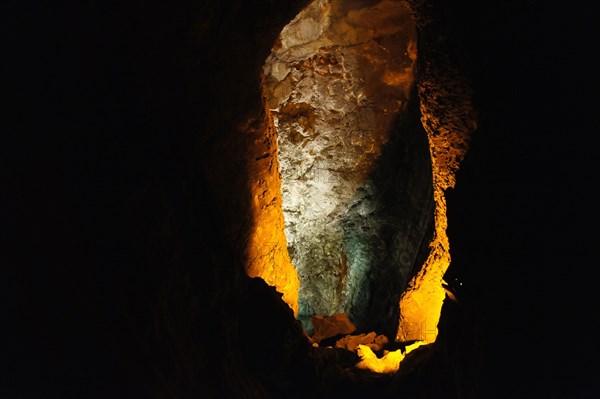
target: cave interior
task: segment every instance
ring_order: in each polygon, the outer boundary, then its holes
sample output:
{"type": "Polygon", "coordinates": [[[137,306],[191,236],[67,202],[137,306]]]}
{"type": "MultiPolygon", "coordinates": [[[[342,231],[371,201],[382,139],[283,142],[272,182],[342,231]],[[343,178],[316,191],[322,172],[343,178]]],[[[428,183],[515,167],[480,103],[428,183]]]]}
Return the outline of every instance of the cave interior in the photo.
{"type": "MultiPolygon", "coordinates": [[[[585,305],[595,300],[568,294],[563,273],[540,273],[548,268],[590,264],[591,235],[581,235],[597,196],[592,192],[593,146],[565,139],[569,132],[589,132],[595,126],[584,117],[595,113],[584,99],[596,70],[592,61],[577,63],[594,34],[588,7],[552,8],[535,1],[486,4],[472,0],[328,0],[254,1],[180,0],[170,3],[8,3],[4,18],[7,140],[2,146],[3,276],[6,328],[0,396],[10,398],[413,398],[596,397],[600,390],[593,368],[579,367],[597,344],[570,345],[595,326],[585,305]],[[556,310],[557,286],[568,311],[556,310]],[[386,355],[394,367],[377,371],[386,355]],[[327,320],[340,322],[328,331],[327,320]]],[[[595,292],[586,278],[575,290],[582,296],[595,292]]]]}

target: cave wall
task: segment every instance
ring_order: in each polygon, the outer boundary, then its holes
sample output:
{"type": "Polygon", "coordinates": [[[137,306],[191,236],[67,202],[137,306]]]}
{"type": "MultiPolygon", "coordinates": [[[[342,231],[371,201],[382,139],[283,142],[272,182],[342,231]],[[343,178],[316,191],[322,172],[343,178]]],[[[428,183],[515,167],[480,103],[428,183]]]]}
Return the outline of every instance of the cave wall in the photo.
{"type": "Polygon", "coordinates": [[[446,18],[451,17],[441,8],[432,7],[427,2],[413,1],[409,3],[414,11],[419,33],[418,47],[421,55],[418,61],[418,87],[422,126],[426,130],[431,154],[433,181],[433,195],[435,202],[434,235],[429,245],[430,250],[429,255],[418,274],[412,278],[400,301],[400,319],[396,339],[400,341],[421,340],[428,342],[435,341],[437,334],[437,323],[446,294],[443,287],[445,274],[451,262],[450,243],[447,236],[447,208],[445,194],[448,189],[454,188],[456,182],[455,178],[461,163],[468,151],[468,144],[478,125],[478,116],[473,104],[473,89],[459,49],[461,48],[449,34],[452,28],[448,28],[446,18]]]}
{"type": "Polygon", "coordinates": [[[415,25],[407,3],[394,1],[364,2],[314,1],[294,18],[282,31],[264,65],[265,96],[273,118],[277,136],[278,157],[282,182],[281,189],[285,229],[291,260],[300,277],[300,317],[311,331],[310,316],[348,313],[359,328],[372,329],[397,324],[397,302],[411,270],[420,266],[413,263],[428,230],[432,212],[431,173],[428,144],[419,123],[418,107],[407,105],[418,101],[414,91],[417,50],[415,25]]]}
{"type": "Polygon", "coordinates": [[[297,313],[298,278],[289,258],[286,238],[283,232],[283,217],[281,209],[281,193],[276,141],[276,134],[270,114],[264,103],[260,78],[262,64],[283,25],[292,18],[306,2],[297,1],[282,6],[276,17],[270,18],[268,8],[236,5],[234,14],[229,7],[218,7],[222,15],[215,15],[215,25],[204,25],[202,31],[193,33],[194,40],[201,40],[202,47],[195,47],[195,56],[200,58],[201,69],[190,73],[205,74],[207,87],[198,87],[197,90],[210,98],[209,110],[201,110],[210,119],[207,126],[214,126],[214,132],[200,135],[195,147],[202,162],[203,175],[207,176],[211,190],[222,205],[219,209],[222,213],[223,223],[234,251],[243,261],[247,275],[254,277],[259,277],[277,288],[286,303],[297,313]],[[223,33],[222,29],[229,29],[232,33],[223,33]],[[214,40],[222,43],[215,47],[214,40]]]}

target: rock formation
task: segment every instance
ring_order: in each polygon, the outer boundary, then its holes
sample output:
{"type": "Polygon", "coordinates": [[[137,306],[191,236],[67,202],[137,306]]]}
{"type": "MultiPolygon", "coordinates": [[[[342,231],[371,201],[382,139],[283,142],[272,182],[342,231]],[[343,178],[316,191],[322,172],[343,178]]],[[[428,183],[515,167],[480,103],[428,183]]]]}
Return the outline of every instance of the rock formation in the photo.
{"type": "Polygon", "coordinates": [[[299,315],[308,330],[311,316],[347,313],[358,326],[370,329],[376,328],[392,336],[398,317],[397,305],[400,294],[418,265],[431,234],[433,206],[430,159],[424,131],[419,127],[415,93],[416,29],[408,4],[401,1],[353,2],[317,0],[311,3],[283,29],[264,66],[264,91],[277,135],[278,162],[281,175],[282,204],[288,252],[299,277],[299,315]]]}

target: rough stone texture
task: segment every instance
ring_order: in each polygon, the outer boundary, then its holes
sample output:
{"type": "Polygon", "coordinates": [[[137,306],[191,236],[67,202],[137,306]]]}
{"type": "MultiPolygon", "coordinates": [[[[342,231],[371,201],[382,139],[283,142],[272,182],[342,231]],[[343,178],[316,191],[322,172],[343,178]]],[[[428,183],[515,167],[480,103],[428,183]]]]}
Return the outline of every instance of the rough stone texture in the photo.
{"type": "Polygon", "coordinates": [[[378,335],[374,332],[369,332],[371,333],[356,335],[349,335],[340,339],[336,341],[335,346],[346,349],[351,351],[355,351],[359,345],[363,345],[369,347],[373,351],[381,351],[389,341],[387,337],[383,335],[378,335]]]}
{"type": "Polygon", "coordinates": [[[194,147],[200,155],[200,165],[216,201],[223,205],[215,210],[221,218],[235,254],[242,258],[246,272],[250,277],[260,277],[283,294],[283,299],[297,315],[299,278],[290,262],[283,227],[280,180],[275,132],[269,110],[264,103],[260,78],[262,65],[282,28],[309,1],[299,0],[280,5],[276,15],[267,17],[269,6],[256,7],[249,3],[223,4],[210,9],[214,19],[206,17],[193,33],[194,41],[199,41],[203,47],[194,47],[195,56],[200,58],[199,65],[210,70],[212,74],[201,86],[195,85],[191,88],[210,100],[202,111],[206,113],[207,125],[215,128],[199,137],[194,147]],[[220,32],[221,26],[228,26],[232,33],[220,32]],[[222,37],[223,41],[218,46],[214,44],[215,37],[222,37]],[[240,63],[249,67],[240,68],[240,63]]]}
{"type": "Polygon", "coordinates": [[[267,102],[273,114],[276,129],[282,183],[283,209],[289,253],[301,281],[299,296],[300,318],[307,323],[311,315],[328,315],[339,312],[348,313],[360,327],[391,330],[397,319],[394,303],[405,285],[429,226],[432,211],[430,169],[424,131],[406,121],[419,116],[408,112],[413,89],[416,54],[416,30],[409,10],[403,1],[359,2],[351,3],[319,0],[312,3],[284,28],[264,67],[267,102]],[[423,141],[413,137],[423,134],[423,141]]]}
{"type": "Polygon", "coordinates": [[[423,266],[413,278],[404,292],[400,301],[400,317],[396,339],[400,341],[421,340],[434,343],[438,332],[437,325],[445,296],[443,285],[443,278],[451,262],[450,245],[446,232],[447,224],[445,191],[455,186],[457,172],[461,163],[467,152],[469,142],[478,125],[478,117],[473,104],[473,91],[455,44],[450,42],[446,38],[450,31],[443,23],[443,13],[438,9],[430,10],[427,2],[416,0],[410,4],[419,16],[419,47],[424,53],[419,59],[418,85],[421,120],[427,134],[431,154],[433,181],[433,195],[435,202],[435,225],[433,238],[429,245],[430,252],[423,266]]]}
{"type": "MultiPolygon", "coordinates": [[[[9,337],[2,353],[3,375],[0,396],[8,398],[269,398],[401,398],[599,397],[596,368],[578,367],[594,362],[593,344],[572,345],[555,351],[557,342],[581,342],[581,328],[571,328],[594,301],[593,278],[570,285],[585,296],[565,294],[564,273],[547,275],[539,272],[564,265],[595,265],[594,236],[574,233],[588,230],[594,203],[595,148],[580,135],[598,130],[593,101],[578,101],[586,91],[597,67],[583,58],[595,44],[595,4],[551,7],[535,2],[427,1],[429,9],[453,10],[463,18],[436,17],[446,28],[453,27],[464,34],[457,44],[469,43],[471,56],[462,58],[476,69],[476,105],[484,117],[452,190],[447,191],[453,255],[450,270],[465,282],[459,293],[460,304],[446,300],[437,341],[408,354],[398,374],[383,377],[345,367],[353,362],[341,348],[324,365],[312,349],[307,359],[294,317],[274,291],[249,282],[235,237],[248,227],[251,194],[245,169],[249,140],[235,126],[243,119],[260,117],[259,72],[279,32],[305,4],[296,1],[178,0],[171,2],[4,2],[3,13],[4,122],[7,126],[2,147],[2,261],[3,325],[9,337]],[[573,312],[557,326],[557,286],[573,312]],[[525,339],[527,348],[507,353],[507,346],[525,339]],[[565,205],[569,212],[554,212],[565,205]]],[[[419,57],[435,48],[441,37],[424,35],[419,57]]],[[[457,32],[445,30],[445,39],[457,32]]]]}
{"type": "Polygon", "coordinates": [[[298,311],[298,301],[299,281],[296,271],[291,263],[287,248],[287,242],[284,232],[284,223],[282,210],[281,183],[277,153],[276,133],[270,113],[267,109],[255,119],[250,118],[247,123],[240,126],[240,134],[253,140],[246,150],[246,168],[252,197],[251,208],[253,218],[248,236],[244,236],[248,240],[240,244],[246,248],[245,266],[247,274],[251,277],[259,277],[265,280],[269,285],[273,286],[283,295],[283,299],[297,315],[298,311]]]}
{"type": "Polygon", "coordinates": [[[311,322],[314,328],[314,333],[312,337],[312,340],[317,343],[324,339],[340,335],[350,334],[356,331],[356,327],[350,320],[346,314],[339,313],[326,317],[318,316],[314,316],[311,318],[311,322]]]}

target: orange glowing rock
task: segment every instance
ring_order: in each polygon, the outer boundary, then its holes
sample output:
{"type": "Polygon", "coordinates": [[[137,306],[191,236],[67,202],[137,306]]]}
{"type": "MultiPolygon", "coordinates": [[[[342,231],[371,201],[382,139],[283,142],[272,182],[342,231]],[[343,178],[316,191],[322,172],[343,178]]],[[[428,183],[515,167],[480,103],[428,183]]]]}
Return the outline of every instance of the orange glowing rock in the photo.
{"type": "Polygon", "coordinates": [[[349,335],[342,338],[335,342],[335,346],[341,348],[352,351],[355,351],[359,345],[367,346],[371,349],[375,351],[382,350],[389,341],[387,337],[383,335],[378,335],[374,332],[369,332],[371,333],[356,335],[349,335]]]}
{"type": "Polygon", "coordinates": [[[356,326],[352,323],[346,314],[341,313],[335,314],[328,317],[316,316],[312,316],[312,323],[315,329],[315,332],[312,339],[317,343],[326,338],[333,337],[342,334],[351,334],[356,330],[356,326]]]}
{"type": "Polygon", "coordinates": [[[358,345],[357,349],[357,353],[362,360],[356,365],[357,368],[370,370],[377,373],[394,373],[398,371],[401,363],[407,354],[421,346],[426,345],[426,342],[418,341],[405,347],[404,353],[401,349],[393,351],[384,351],[384,357],[378,358],[377,356],[369,346],[365,345],[358,345]]]}
{"type": "Polygon", "coordinates": [[[422,125],[427,132],[432,162],[435,207],[435,230],[428,257],[420,272],[411,280],[400,301],[400,318],[396,341],[421,340],[431,343],[435,341],[438,333],[437,328],[446,291],[443,286],[443,277],[451,262],[449,241],[446,232],[447,222],[445,190],[455,187],[457,173],[467,151],[472,134],[477,129],[478,119],[472,101],[473,93],[470,85],[461,71],[451,64],[443,49],[439,47],[427,49],[429,56],[423,63],[419,76],[418,87],[422,125]]]}
{"type": "Polygon", "coordinates": [[[357,352],[361,359],[361,361],[355,366],[360,369],[367,369],[377,373],[394,373],[398,371],[401,362],[405,356],[400,349],[393,351],[387,351],[382,358],[378,358],[368,345],[358,345],[357,352]]]}
{"type": "Polygon", "coordinates": [[[276,133],[269,107],[265,106],[266,112],[265,119],[257,124],[254,129],[257,137],[262,137],[255,150],[257,161],[248,166],[254,196],[252,202],[254,221],[246,248],[246,272],[251,277],[260,277],[282,294],[282,299],[290,306],[296,317],[298,313],[298,292],[300,283],[296,270],[292,264],[287,249],[287,241],[284,232],[284,223],[282,207],[281,186],[281,177],[279,173],[276,142],[276,133]]]}

